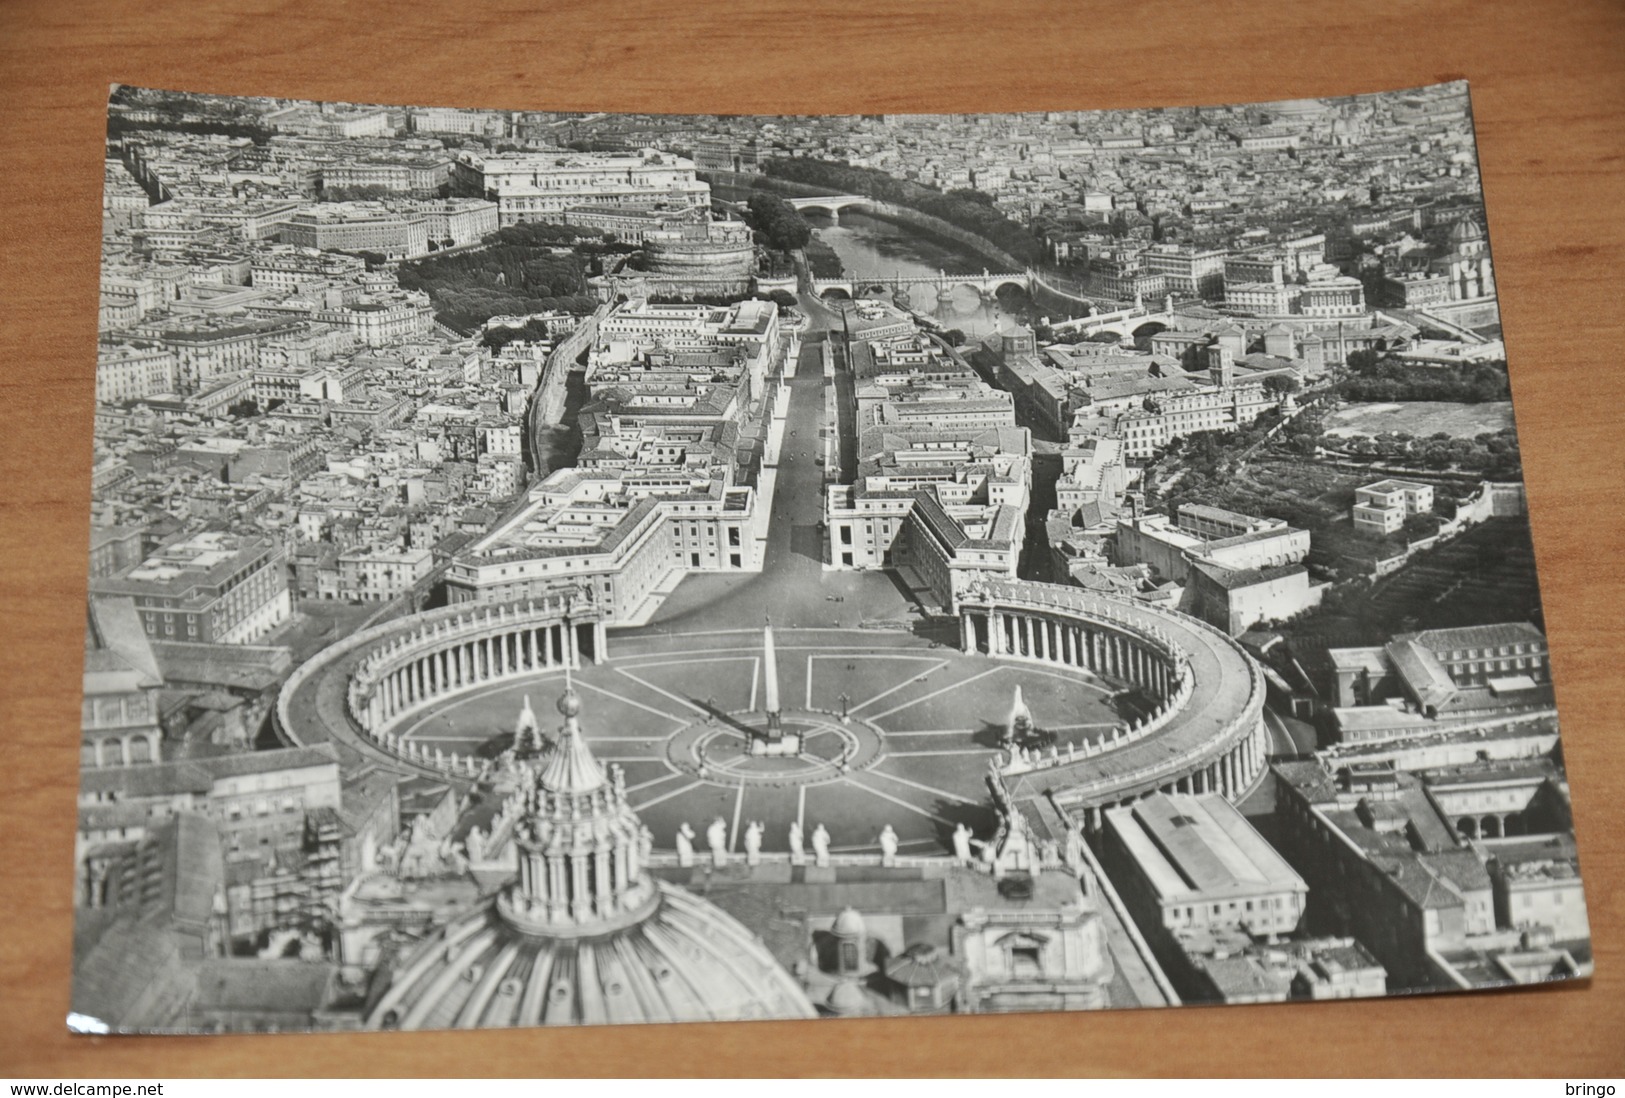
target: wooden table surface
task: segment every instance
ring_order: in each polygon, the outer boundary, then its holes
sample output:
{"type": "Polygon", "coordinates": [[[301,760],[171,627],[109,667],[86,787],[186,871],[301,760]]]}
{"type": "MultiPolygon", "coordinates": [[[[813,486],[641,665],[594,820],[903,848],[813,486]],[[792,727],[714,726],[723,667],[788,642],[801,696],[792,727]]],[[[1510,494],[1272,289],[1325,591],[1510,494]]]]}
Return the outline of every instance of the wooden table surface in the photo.
{"type": "Polygon", "coordinates": [[[433,1074],[1020,1075],[1083,1074],[1540,1074],[1578,1078],[1625,1074],[1625,857],[1617,840],[1625,781],[1620,574],[1625,448],[1625,322],[1619,288],[1625,268],[1625,7],[1618,0],[1406,2],[1066,2],[967,0],[945,3],[670,0],[666,4],[247,0],[8,0],[0,19],[0,609],[0,1076],[96,1076],[433,1074]],[[66,1034],[71,937],[70,895],[86,564],[105,99],[109,83],[391,104],[546,109],[761,113],[1017,111],[1230,103],[1395,89],[1469,78],[1596,954],[1597,974],[1588,986],[1346,1003],[1074,1014],[474,1033],[77,1039],[66,1034]]]}

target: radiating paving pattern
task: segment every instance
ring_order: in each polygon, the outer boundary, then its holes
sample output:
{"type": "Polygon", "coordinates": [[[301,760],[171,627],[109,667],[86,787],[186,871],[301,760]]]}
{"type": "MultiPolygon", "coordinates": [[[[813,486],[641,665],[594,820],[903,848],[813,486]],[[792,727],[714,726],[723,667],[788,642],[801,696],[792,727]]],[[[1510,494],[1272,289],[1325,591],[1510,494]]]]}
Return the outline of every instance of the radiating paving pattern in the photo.
{"type": "Polygon", "coordinates": [[[777,629],[778,688],[784,725],[806,737],[800,756],[755,757],[746,746],[766,715],[760,630],[606,634],[587,607],[573,601],[434,611],[349,637],[298,670],[277,702],[279,727],[292,742],[336,741],[352,752],[401,768],[472,783],[489,773],[512,743],[524,709],[546,715],[568,672],[594,716],[590,734],[598,757],[623,766],[631,802],[664,849],[684,823],[701,832],[721,818],[735,847],[751,821],[764,824],[764,850],[785,850],[792,821],[828,829],[835,851],[874,850],[881,827],[892,826],[904,852],[940,852],[960,822],[984,834],[994,823],[985,779],[996,759],[1016,800],[1045,800],[1093,825],[1100,810],[1161,788],[1243,795],[1263,766],[1262,683],[1256,667],[1230,639],[1192,618],[1045,585],[1013,582],[981,586],[962,601],[962,652],[906,632],[851,629],[777,629]],[[1034,752],[1015,758],[999,750],[1017,686],[1043,735],[1034,752]]]}
{"type": "MultiPolygon", "coordinates": [[[[878,849],[875,837],[890,823],[905,850],[939,852],[960,821],[986,832],[993,824],[985,782],[1017,683],[1041,724],[1063,744],[1094,742],[1123,720],[1112,700],[1114,688],[1096,677],[960,653],[908,636],[849,631],[780,629],[778,650],[785,725],[807,734],[802,757],[751,757],[745,751],[747,728],[760,722],[764,688],[757,632],[681,637],[613,639],[606,663],[571,672],[573,682],[594,715],[588,736],[598,757],[624,767],[630,802],[664,848],[684,821],[700,832],[715,818],[724,818],[735,848],[751,820],[765,824],[765,850],[785,850],[790,821],[799,820],[807,832],[822,822],[838,851],[878,849]]],[[[500,683],[430,709],[400,729],[402,740],[422,753],[490,758],[506,749],[527,695],[535,711],[545,714],[565,681],[562,669],[500,683]]]]}

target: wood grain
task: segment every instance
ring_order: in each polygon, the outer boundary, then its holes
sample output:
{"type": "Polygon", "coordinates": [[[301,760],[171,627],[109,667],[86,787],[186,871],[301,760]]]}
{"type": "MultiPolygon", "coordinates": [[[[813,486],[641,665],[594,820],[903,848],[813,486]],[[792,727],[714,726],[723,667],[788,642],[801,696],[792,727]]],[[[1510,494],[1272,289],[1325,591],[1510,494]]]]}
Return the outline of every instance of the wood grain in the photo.
{"type": "Polygon", "coordinates": [[[824,2],[670,0],[662,4],[465,2],[12,0],[0,8],[0,226],[0,815],[0,1076],[459,1074],[953,1074],[1536,1074],[1574,1077],[1625,1074],[1625,859],[1616,840],[1625,773],[1619,550],[1625,545],[1619,474],[1625,466],[1625,322],[1618,289],[1625,252],[1625,8],[1617,0],[1297,3],[1291,2],[824,2]],[[1598,965],[1590,986],[1378,1002],[1032,1016],[484,1033],[192,1038],[71,1038],[65,1031],[71,940],[70,882],[86,559],[104,108],[111,81],[214,92],[501,108],[750,112],[992,111],[1238,102],[1401,88],[1462,77],[1470,82],[1598,965]]]}

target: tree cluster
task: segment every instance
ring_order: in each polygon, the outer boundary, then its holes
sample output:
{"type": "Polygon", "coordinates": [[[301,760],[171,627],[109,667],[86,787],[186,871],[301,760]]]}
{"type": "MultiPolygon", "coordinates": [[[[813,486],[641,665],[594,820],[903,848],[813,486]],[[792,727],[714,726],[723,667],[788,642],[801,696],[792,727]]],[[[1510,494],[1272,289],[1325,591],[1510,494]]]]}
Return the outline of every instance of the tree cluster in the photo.
{"type": "Polygon", "coordinates": [[[1373,459],[1382,463],[1440,471],[1455,470],[1481,475],[1493,480],[1516,479],[1521,477],[1521,456],[1516,429],[1510,427],[1494,432],[1483,432],[1472,438],[1463,438],[1440,432],[1424,438],[1393,432],[1372,436],[1355,436],[1326,440],[1326,445],[1352,457],[1373,459]]]}
{"type": "Polygon", "coordinates": [[[1427,402],[1478,403],[1510,400],[1510,388],[1505,363],[1468,364],[1449,368],[1412,365],[1367,350],[1351,352],[1347,361],[1352,374],[1339,384],[1339,394],[1348,401],[1380,403],[1427,402]]]}
{"type": "Polygon", "coordinates": [[[516,327],[505,326],[486,329],[481,338],[481,344],[495,352],[500,352],[507,344],[515,342],[533,342],[548,338],[550,333],[548,323],[545,319],[536,318],[526,321],[523,325],[516,327]]]}
{"type": "Polygon", "coordinates": [[[137,121],[118,115],[109,115],[107,133],[109,140],[132,133],[156,130],[194,134],[217,134],[236,138],[247,137],[256,145],[266,145],[274,132],[257,123],[228,119],[162,119],[155,121],[137,121]]]}
{"type": "Polygon", "coordinates": [[[358,185],[354,186],[324,186],[319,195],[319,200],[328,202],[367,201],[386,199],[400,196],[401,193],[383,185],[358,185]]]}
{"type": "Polygon", "coordinates": [[[756,191],[748,200],[745,220],[765,246],[787,252],[805,247],[812,237],[811,227],[799,211],[782,198],[765,191],[756,191]]]}
{"type": "Polygon", "coordinates": [[[815,236],[808,244],[804,250],[811,275],[815,278],[839,278],[845,273],[844,266],[840,258],[833,248],[821,239],[815,236]]]}
{"type": "MultiPolygon", "coordinates": [[[[385,200],[399,198],[409,198],[418,197],[382,185],[372,184],[349,186],[340,185],[324,186],[317,198],[321,201],[332,202],[385,200]]],[[[451,189],[449,184],[440,184],[435,193],[441,198],[449,197],[451,189]]]]}
{"type": "Polygon", "coordinates": [[[577,239],[600,237],[596,231],[533,223],[504,227],[488,237],[486,247],[447,255],[433,255],[399,265],[398,276],[402,288],[427,291],[442,323],[464,330],[476,327],[492,316],[559,310],[588,313],[597,303],[585,281],[588,273],[583,258],[559,247],[577,239]]]}
{"type": "Polygon", "coordinates": [[[968,197],[963,190],[945,193],[933,187],[898,179],[882,171],[811,158],[774,158],[765,162],[764,169],[769,176],[788,181],[824,187],[843,193],[860,194],[930,215],[986,240],[1025,263],[1039,263],[1043,257],[1043,245],[1026,228],[1008,219],[979,192],[977,198],[968,197]]]}
{"type": "Polygon", "coordinates": [[[723,295],[700,295],[650,294],[647,300],[652,304],[702,304],[723,307],[749,300],[770,301],[778,305],[781,310],[795,307],[798,303],[794,295],[782,290],[775,290],[768,293],[729,296],[723,295]]]}

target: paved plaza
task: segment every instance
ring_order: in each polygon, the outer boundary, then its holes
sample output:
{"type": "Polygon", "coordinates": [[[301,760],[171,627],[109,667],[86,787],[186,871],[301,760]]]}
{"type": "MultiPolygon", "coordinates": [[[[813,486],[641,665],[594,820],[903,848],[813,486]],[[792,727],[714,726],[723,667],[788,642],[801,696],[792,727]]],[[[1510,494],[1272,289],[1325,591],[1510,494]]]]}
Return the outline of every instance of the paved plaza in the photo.
{"type": "MultiPolygon", "coordinates": [[[[599,760],[623,767],[632,803],[662,849],[671,847],[677,826],[686,821],[699,833],[717,816],[727,820],[734,850],[752,820],[766,825],[765,850],[786,850],[789,822],[799,819],[808,833],[822,822],[836,851],[877,850],[879,829],[890,823],[904,853],[941,853],[961,821],[986,838],[996,824],[985,782],[1018,684],[1039,728],[1053,734],[1060,750],[1097,739],[1121,719],[1113,683],[1073,669],[969,655],[907,633],[852,629],[776,629],[780,687],[787,727],[793,723],[806,734],[806,750],[800,757],[750,758],[744,754],[745,728],[758,722],[764,692],[760,630],[612,637],[608,661],[572,674],[583,703],[582,727],[599,760]]],[[[454,698],[402,728],[409,738],[433,747],[494,757],[509,745],[527,696],[546,734],[560,724],[553,704],[564,689],[564,672],[548,672],[454,698]]]]}

